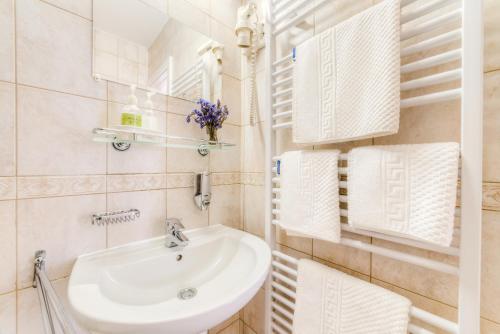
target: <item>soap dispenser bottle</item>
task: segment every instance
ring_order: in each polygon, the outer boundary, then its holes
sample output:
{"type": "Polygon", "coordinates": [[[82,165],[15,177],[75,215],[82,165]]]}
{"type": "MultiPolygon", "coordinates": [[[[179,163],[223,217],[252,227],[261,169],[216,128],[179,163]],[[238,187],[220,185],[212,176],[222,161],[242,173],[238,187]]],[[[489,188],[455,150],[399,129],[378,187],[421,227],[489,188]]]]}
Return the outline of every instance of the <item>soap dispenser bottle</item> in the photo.
{"type": "Polygon", "coordinates": [[[121,115],[121,119],[120,124],[123,126],[133,127],[137,127],[142,128],[142,116],[139,109],[138,105],[138,101],[137,97],[135,93],[136,87],[135,85],[130,85],[130,94],[127,100],[127,104],[122,110],[121,115]]]}
{"type": "Polygon", "coordinates": [[[145,104],[145,108],[143,118],[143,127],[149,130],[154,131],[158,131],[157,122],[153,109],[154,107],[152,100],[152,97],[157,93],[150,91],[148,92],[147,93],[147,100],[145,104]]]}

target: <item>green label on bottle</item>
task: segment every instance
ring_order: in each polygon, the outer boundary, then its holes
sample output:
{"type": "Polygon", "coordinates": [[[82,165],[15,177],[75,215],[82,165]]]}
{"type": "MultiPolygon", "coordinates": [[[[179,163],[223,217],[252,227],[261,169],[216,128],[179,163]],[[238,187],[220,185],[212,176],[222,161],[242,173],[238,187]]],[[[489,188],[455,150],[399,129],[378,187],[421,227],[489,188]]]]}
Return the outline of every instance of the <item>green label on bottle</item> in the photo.
{"type": "Polygon", "coordinates": [[[121,125],[129,126],[142,127],[142,115],[133,114],[129,113],[122,113],[121,116],[121,125]]]}

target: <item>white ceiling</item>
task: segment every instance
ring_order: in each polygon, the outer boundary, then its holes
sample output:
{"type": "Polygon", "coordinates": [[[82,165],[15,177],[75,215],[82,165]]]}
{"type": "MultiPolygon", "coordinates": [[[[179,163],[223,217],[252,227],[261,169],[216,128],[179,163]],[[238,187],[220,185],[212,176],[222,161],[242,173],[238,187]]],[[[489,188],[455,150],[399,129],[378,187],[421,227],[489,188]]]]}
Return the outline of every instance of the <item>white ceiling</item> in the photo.
{"type": "Polygon", "coordinates": [[[142,45],[149,48],[156,38],[169,18],[165,13],[144,3],[139,0],[94,0],[93,5],[93,17],[95,27],[114,34],[118,35],[123,38],[142,45]]]}

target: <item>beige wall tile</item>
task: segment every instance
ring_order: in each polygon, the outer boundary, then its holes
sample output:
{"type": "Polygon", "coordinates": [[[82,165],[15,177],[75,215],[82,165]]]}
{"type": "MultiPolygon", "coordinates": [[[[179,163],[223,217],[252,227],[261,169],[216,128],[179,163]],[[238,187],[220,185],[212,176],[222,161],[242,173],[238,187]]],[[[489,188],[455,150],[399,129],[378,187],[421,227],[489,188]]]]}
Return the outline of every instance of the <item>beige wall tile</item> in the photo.
{"type": "Polygon", "coordinates": [[[500,3],[496,0],[484,0],[484,20],[485,48],[484,52],[485,56],[484,63],[485,61],[485,71],[500,69],[500,3]]]}
{"type": "MultiPolygon", "coordinates": [[[[236,320],[228,326],[216,333],[225,334],[240,334],[240,327],[241,325],[239,320],[236,320]]],[[[210,334],[210,332],[208,333],[210,334]]]]}
{"type": "Polygon", "coordinates": [[[243,321],[252,329],[259,334],[265,334],[265,293],[264,289],[260,289],[257,293],[249,303],[244,307],[243,312],[243,321]]]}
{"type": "Polygon", "coordinates": [[[0,327],[2,330],[2,334],[17,334],[16,325],[16,294],[17,293],[13,292],[5,295],[0,295],[0,327]]]}
{"type": "Polygon", "coordinates": [[[265,222],[264,209],[264,187],[260,186],[244,185],[243,214],[243,226],[245,231],[253,234],[262,238],[264,238],[264,226],[265,222]]]}
{"type": "Polygon", "coordinates": [[[16,178],[14,177],[0,177],[0,200],[16,199],[16,178]]]}
{"type": "Polygon", "coordinates": [[[210,14],[210,0],[186,0],[198,8],[207,13],[210,14]]]}
{"type": "MultiPolygon", "coordinates": [[[[370,266],[371,258],[370,253],[349,247],[340,245],[330,242],[319,240],[313,240],[313,254],[314,256],[355,271],[366,275],[370,275],[370,266]]],[[[342,234],[344,237],[362,241],[370,244],[370,238],[356,235],[346,232],[342,234]]]]}
{"type": "Polygon", "coordinates": [[[500,280],[500,254],[497,247],[500,243],[500,212],[483,211],[482,235],[482,258],[481,315],[486,318],[500,323],[500,288],[499,284],[500,280]]]}
{"type": "Polygon", "coordinates": [[[374,143],[378,145],[408,144],[451,141],[460,142],[460,101],[452,102],[405,109],[401,110],[399,132],[395,135],[375,138],[374,143]]]}
{"type": "Polygon", "coordinates": [[[301,237],[291,236],[287,234],[286,230],[279,228],[281,227],[276,227],[276,241],[280,244],[305,253],[311,255],[313,254],[313,239],[301,237]]]}
{"type": "Polygon", "coordinates": [[[105,83],[95,81],[92,77],[92,39],[91,22],[87,20],[45,3],[37,0],[20,0],[16,2],[17,32],[17,67],[18,83],[86,96],[104,99],[106,95],[105,83]]]}
{"type": "Polygon", "coordinates": [[[492,183],[486,182],[484,183],[483,184],[483,209],[500,211],[500,184],[498,183],[492,183]]]}
{"type": "MultiPolygon", "coordinates": [[[[457,312],[456,308],[450,306],[431,299],[425,297],[412,292],[389,284],[385,282],[374,279],[372,279],[372,283],[376,284],[387,289],[397,293],[411,300],[413,305],[424,310],[432,313],[452,321],[457,321],[457,312]]],[[[423,327],[437,334],[444,334],[449,333],[432,326],[431,326],[419,320],[413,319],[412,318],[411,322],[423,327]]]]}
{"type": "Polygon", "coordinates": [[[15,80],[15,35],[14,12],[14,5],[15,1],[11,0],[2,0],[0,3],[0,39],[2,42],[2,46],[0,49],[0,80],[14,82],[15,80]]]}
{"type": "Polygon", "coordinates": [[[140,0],[143,2],[157,9],[166,13],[168,13],[168,0],[140,0]]]}
{"type": "Polygon", "coordinates": [[[242,229],[241,208],[241,186],[238,184],[234,185],[228,185],[212,186],[212,198],[209,210],[209,221],[210,225],[222,224],[231,227],[238,229],[242,229]]]}
{"type": "Polygon", "coordinates": [[[18,237],[17,254],[17,278],[19,287],[27,287],[31,285],[33,272],[33,258],[36,250],[45,249],[48,255],[47,268],[48,275],[51,280],[69,275],[74,261],[78,255],[105,248],[106,244],[106,232],[104,227],[91,225],[90,215],[94,213],[106,211],[106,195],[85,195],[77,196],[37,199],[19,200],[17,207],[17,233],[18,237]]]}
{"type": "MultiPolygon", "coordinates": [[[[0,82],[0,104],[2,107],[0,110],[0,116],[2,120],[0,123],[0,152],[3,152],[0,156],[0,176],[13,176],[16,172],[16,102],[16,98],[15,85],[13,84],[0,82]]],[[[0,64],[0,73],[3,73],[2,69],[0,64]]]]}
{"type": "Polygon", "coordinates": [[[209,15],[201,10],[191,3],[185,0],[168,0],[168,12],[171,17],[179,21],[193,29],[203,34],[207,34],[210,30],[210,20],[209,15]]]}
{"type": "Polygon", "coordinates": [[[103,127],[106,123],[106,104],[102,101],[22,86],[18,86],[18,175],[64,175],[87,174],[104,174],[106,169],[105,164],[106,147],[101,143],[91,141],[91,130],[96,127],[103,127]]]}
{"type": "Polygon", "coordinates": [[[170,96],[168,96],[167,99],[167,109],[169,113],[172,113],[182,115],[187,115],[193,111],[196,107],[196,103],[192,101],[170,96]]]}
{"type": "Polygon", "coordinates": [[[167,174],[124,174],[122,175],[111,175],[107,176],[107,188],[108,192],[134,191],[144,190],[167,189],[167,174]]]}
{"type": "Polygon", "coordinates": [[[484,132],[483,136],[484,140],[483,156],[483,180],[485,181],[500,182],[500,114],[500,71],[495,71],[484,75],[485,85],[484,132]]]}
{"type": "MultiPolygon", "coordinates": [[[[108,174],[151,173],[166,173],[166,148],[152,145],[132,144],[130,148],[126,151],[116,151],[111,145],[107,145],[108,152],[107,156],[108,166],[108,174]]],[[[123,105],[114,103],[108,103],[108,123],[112,125],[119,125],[119,116],[123,105]]],[[[167,116],[165,112],[156,112],[158,126],[162,132],[166,132],[166,118],[167,116]]]]}
{"type": "Polygon", "coordinates": [[[218,137],[219,141],[234,144],[237,146],[226,150],[215,150],[210,152],[210,172],[239,172],[240,170],[241,134],[240,127],[228,124],[224,124],[222,128],[218,132],[218,137]]]}
{"type": "Polygon", "coordinates": [[[118,57],[103,51],[96,49],[94,51],[94,55],[93,62],[94,60],[93,68],[93,72],[96,78],[118,81],[118,57]]]}
{"type": "Polygon", "coordinates": [[[242,127],[242,141],[243,145],[242,154],[243,159],[242,164],[243,168],[242,169],[243,172],[264,172],[265,146],[265,126],[263,122],[255,124],[255,126],[246,126],[242,127]]]}
{"type": "Polygon", "coordinates": [[[92,0],[81,0],[77,1],[71,0],[41,0],[48,3],[83,17],[92,20],[92,0]]]}
{"type": "Polygon", "coordinates": [[[242,5],[240,0],[210,0],[211,4],[211,16],[231,29],[232,29],[236,26],[237,12],[238,8],[242,5]]]}
{"type": "Polygon", "coordinates": [[[193,188],[176,188],[176,189],[167,189],[167,218],[177,218],[181,219],[184,226],[189,229],[204,227],[208,226],[208,211],[202,211],[196,207],[193,197],[194,193],[193,188]]]}
{"type": "MultiPolygon", "coordinates": [[[[18,290],[17,298],[18,302],[18,318],[17,320],[18,334],[44,334],[43,325],[41,315],[40,305],[36,290],[30,287],[22,290],[18,290]]],[[[69,279],[63,279],[52,281],[53,288],[64,308],[69,311],[70,308],[67,296],[67,287],[69,279]]],[[[74,321],[70,319],[71,323],[78,333],[88,333],[74,321]]],[[[56,320],[56,333],[63,333],[58,327],[58,323],[56,320]]]]}
{"type": "Polygon", "coordinates": [[[222,74],[222,95],[221,102],[228,107],[229,112],[229,116],[226,120],[227,124],[241,125],[241,81],[225,74],[222,74]]]}
{"type": "Polygon", "coordinates": [[[127,243],[164,235],[166,215],[167,209],[166,190],[152,190],[148,191],[117,193],[107,194],[107,211],[116,211],[125,210],[133,208],[141,211],[140,218],[132,222],[108,225],[107,228],[107,246],[112,247],[127,243]]]}
{"type": "MultiPolygon", "coordinates": [[[[0,201],[0,263],[2,263],[2,275],[0,275],[0,294],[2,294],[16,290],[16,208],[15,201],[0,201]]],[[[0,314],[0,320],[2,317],[0,314]]]]}
{"type": "Polygon", "coordinates": [[[243,327],[243,334],[258,334],[255,331],[248,326],[246,324],[242,323],[243,327]]]}
{"type": "MultiPolygon", "coordinates": [[[[203,157],[198,153],[196,149],[182,148],[167,148],[167,173],[173,173],[200,172],[208,170],[210,157],[208,156],[203,157]]],[[[197,139],[202,139],[207,138],[205,129],[199,129],[199,126],[193,122],[187,124],[184,116],[169,113],[167,115],[167,132],[169,135],[197,139]]]]}
{"type": "Polygon", "coordinates": [[[277,244],[276,249],[284,253],[297,259],[312,259],[312,251],[309,253],[305,253],[281,244],[277,244]]]}
{"type": "Polygon", "coordinates": [[[485,319],[481,319],[481,334],[496,334],[500,333],[500,324],[485,319]]]}
{"type": "Polygon", "coordinates": [[[357,278],[365,281],[370,282],[370,276],[368,275],[362,274],[358,272],[334,263],[332,263],[316,257],[314,257],[313,260],[325,265],[336,270],[340,271],[357,278]]]}
{"type": "MultiPolygon", "coordinates": [[[[373,254],[372,259],[372,278],[378,279],[424,296],[453,306],[457,305],[458,281],[456,276],[439,272],[404,262],[402,262],[378,255],[373,254]]],[[[454,265],[457,265],[457,258],[441,254],[409,247],[376,239],[373,239],[373,244],[379,246],[407,253],[454,265]]]]}
{"type": "MultiPolygon", "coordinates": [[[[237,47],[236,42],[236,37],[234,33],[234,28],[227,27],[227,26],[211,18],[210,23],[211,38],[223,44],[224,44],[223,73],[227,74],[237,79],[241,79],[241,49],[237,47]]],[[[226,1],[231,1],[229,0],[223,0],[226,1]]],[[[236,16],[236,13],[233,14],[236,16]]]]}
{"type": "Polygon", "coordinates": [[[237,322],[239,322],[239,312],[233,314],[230,318],[224,321],[220,324],[214,327],[208,331],[208,334],[217,334],[229,327],[236,321],[237,322]]]}
{"type": "Polygon", "coordinates": [[[37,291],[31,287],[22,290],[18,290],[17,295],[18,311],[17,315],[18,319],[17,324],[17,334],[44,334],[43,323],[42,321],[40,305],[37,294],[37,291]]]}
{"type": "Polygon", "coordinates": [[[17,177],[17,186],[18,198],[27,198],[48,197],[72,195],[77,195],[97,193],[106,193],[106,175],[98,175],[96,176],[62,176],[40,177],[17,177]]]}

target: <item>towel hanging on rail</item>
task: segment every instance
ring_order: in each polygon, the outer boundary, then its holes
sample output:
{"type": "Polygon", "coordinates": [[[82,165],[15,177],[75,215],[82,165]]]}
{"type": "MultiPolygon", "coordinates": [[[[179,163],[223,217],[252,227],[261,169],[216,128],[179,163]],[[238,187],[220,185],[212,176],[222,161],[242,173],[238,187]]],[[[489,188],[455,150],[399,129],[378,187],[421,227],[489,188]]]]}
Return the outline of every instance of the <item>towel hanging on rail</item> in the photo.
{"type": "Polygon", "coordinates": [[[357,228],[409,238],[445,246],[450,246],[453,236],[455,206],[457,190],[459,155],[459,145],[455,143],[434,143],[428,144],[377,146],[354,148],[348,154],[348,220],[350,225],[357,228]]]}
{"type": "Polygon", "coordinates": [[[296,58],[293,74],[293,96],[292,100],[293,120],[293,142],[298,143],[331,143],[387,135],[397,133],[399,126],[400,91],[400,0],[386,0],[304,42],[296,48],[296,58]]]}
{"type": "Polygon", "coordinates": [[[292,151],[284,153],[281,158],[281,166],[280,225],[287,233],[304,236],[335,242],[340,242],[340,217],[339,198],[338,165],[340,150],[322,150],[320,151],[292,151]]]}
{"type": "Polygon", "coordinates": [[[406,298],[383,288],[356,278],[311,260],[303,259],[298,263],[297,294],[293,323],[293,333],[303,334],[407,334],[411,302],[406,298]]]}

